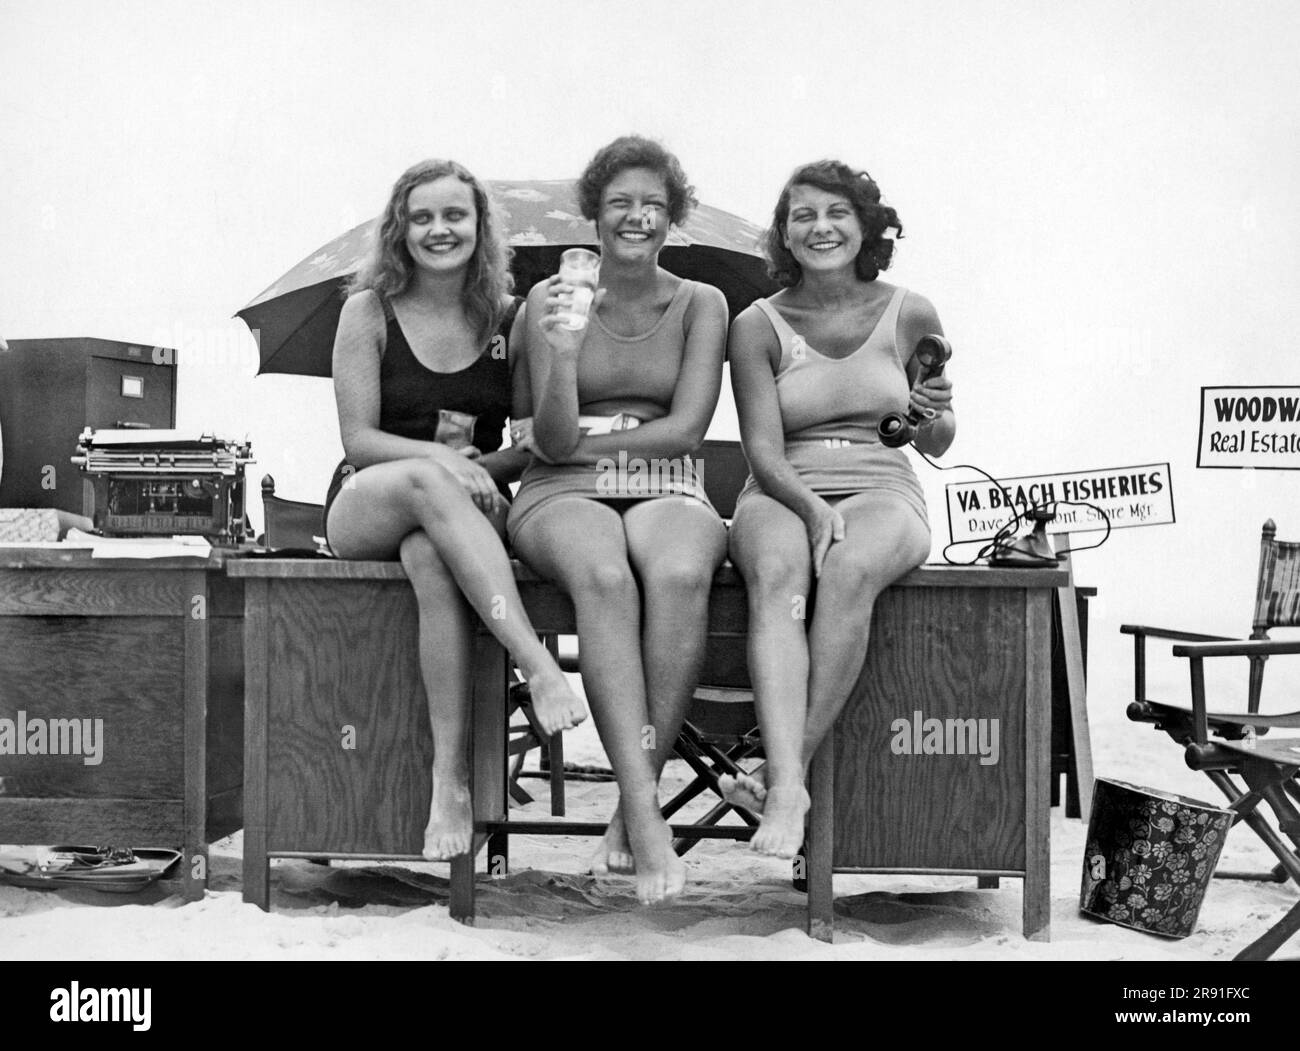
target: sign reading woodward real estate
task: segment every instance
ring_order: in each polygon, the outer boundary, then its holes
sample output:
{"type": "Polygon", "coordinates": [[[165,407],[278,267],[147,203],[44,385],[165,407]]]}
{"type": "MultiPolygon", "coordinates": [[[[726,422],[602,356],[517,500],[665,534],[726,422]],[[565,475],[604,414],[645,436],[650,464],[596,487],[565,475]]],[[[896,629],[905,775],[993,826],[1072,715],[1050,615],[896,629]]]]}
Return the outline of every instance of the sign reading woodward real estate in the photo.
{"type": "Polygon", "coordinates": [[[1197,464],[1201,468],[1247,468],[1293,470],[1300,469],[1300,387],[1225,387],[1202,387],[1201,412],[1197,464]]]}
{"type": "Polygon", "coordinates": [[[1110,519],[1111,529],[1167,524],[1175,522],[1168,462],[1131,467],[1102,469],[1049,475],[1006,478],[999,486],[988,480],[948,484],[945,488],[951,541],[955,542],[990,538],[1018,512],[1023,515],[1027,509],[1059,502],[1054,520],[1046,526],[1049,533],[1067,533],[1106,528],[1101,512],[1110,519]]]}

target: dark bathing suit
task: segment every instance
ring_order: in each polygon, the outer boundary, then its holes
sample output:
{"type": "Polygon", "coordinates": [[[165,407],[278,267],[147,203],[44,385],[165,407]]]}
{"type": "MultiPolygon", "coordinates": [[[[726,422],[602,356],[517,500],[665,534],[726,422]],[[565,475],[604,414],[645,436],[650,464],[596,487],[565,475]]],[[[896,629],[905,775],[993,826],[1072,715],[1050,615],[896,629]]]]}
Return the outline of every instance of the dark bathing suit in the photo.
{"type": "MultiPolygon", "coordinates": [[[[476,416],[472,443],[483,453],[495,452],[501,448],[502,434],[511,406],[510,364],[504,351],[514,317],[522,300],[515,297],[493,339],[474,362],[459,371],[443,373],[426,368],[414,355],[387,297],[381,297],[387,324],[380,374],[381,400],[379,429],[396,436],[423,441],[435,441],[441,410],[445,409],[476,416]],[[504,348],[493,355],[493,345],[504,348]]],[[[328,544],[328,515],[333,502],[349,476],[357,471],[345,459],[337,466],[328,489],[323,516],[328,544]]],[[[502,484],[497,487],[508,500],[510,491],[502,484]]]]}

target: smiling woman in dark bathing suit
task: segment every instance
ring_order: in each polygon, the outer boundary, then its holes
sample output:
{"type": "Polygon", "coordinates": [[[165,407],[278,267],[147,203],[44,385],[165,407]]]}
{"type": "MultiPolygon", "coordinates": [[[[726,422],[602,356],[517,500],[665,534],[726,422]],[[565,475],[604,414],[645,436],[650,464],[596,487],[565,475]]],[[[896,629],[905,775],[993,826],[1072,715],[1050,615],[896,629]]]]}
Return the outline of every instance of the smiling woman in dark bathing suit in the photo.
{"type": "Polygon", "coordinates": [[[334,350],[333,371],[345,460],[336,472],[327,500],[325,524],[330,547],[342,559],[402,559],[419,605],[420,662],[435,745],[430,811],[422,853],[430,860],[444,860],[470,851],[472,828],[466,749],[472,638],[478,618],[500,639],[530,683],[535,714],[547,733],[577,725],[586,713],[525,616],[501,537],[508,502],[503,494],[529,457],[519,448],[498,451],[510,393],[510,370],[502,352],[515,304],[509,294],[508,254],[481,183],[454,161],[429,161],[410,168],[393,187],[371,257],[360,269],[342,312],[334,350]]]}

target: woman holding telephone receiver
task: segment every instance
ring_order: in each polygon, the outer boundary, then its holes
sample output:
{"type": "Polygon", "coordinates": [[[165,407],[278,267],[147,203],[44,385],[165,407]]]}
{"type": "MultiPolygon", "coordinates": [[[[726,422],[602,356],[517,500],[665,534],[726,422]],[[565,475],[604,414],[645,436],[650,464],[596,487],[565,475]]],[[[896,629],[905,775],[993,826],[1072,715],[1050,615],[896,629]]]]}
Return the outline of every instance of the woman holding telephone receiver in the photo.
{"type": "Polygon", "coordinates": [[[924,496],[905,452],[880,441],[911,438],[918,450],[937,457],[955,438],[951,381],[922,366],[917,347],[943,332],[934,307],[922,296],[879,280],[892,256],[891,228],[901,234],[900,220],[869,175],[836,161],[822,161],[797,168],[780,194],[765,245],[770,271],[783,290],[748,307],[733,323],[728,344],[732,382],[751,475],[738,500],[730,536],[730,557],[746,581],[749,607],[749,664],[767,763],[753,774],[722,778],[725,797],[763,816],[750,846],[761,852],[790,858],[800,849],[809,801],[804,785],[811,758],[845,704],[864,664],[874,601],[886,587],[925,560],[931,543],[924,496]],[[803,612],[816,582],[815,614],[807,624],[803,612]],[[907,413],[920,423],[914,432],[899,428],[907,413]]]}

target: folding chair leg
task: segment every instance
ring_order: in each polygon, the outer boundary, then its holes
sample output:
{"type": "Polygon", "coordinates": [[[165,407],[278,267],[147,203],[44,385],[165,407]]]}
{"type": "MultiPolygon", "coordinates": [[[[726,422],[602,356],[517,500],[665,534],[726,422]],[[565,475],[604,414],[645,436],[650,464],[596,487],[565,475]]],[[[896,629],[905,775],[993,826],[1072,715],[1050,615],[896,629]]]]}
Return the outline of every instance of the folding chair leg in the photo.
{"type": "Polygon", "coordinates": [[[1241,961],[1265,961],[1290,938],[1300,930],[1300,902],[1290,909],[1286,916],[1238,954],[1234,959],[1241,961]]]}
{"type": "Polygon", "coordinates": [[[1239,816],[1256,834],[1279,860],[1279,864],[1268,874],[1216,870],[1214,878],[1238,879],[1274,882],[1279,868],[1283,871],[1300,885],[1300,864],[1293,849],[1288,847],[1268,822],[1265,816],[1257,811],[1255,803],[1242,810],[1238,805],[1251,794],[1241,792],[1223,771],[1206,771],[1208,777],[1224,792],[1233,808],[1238,810],[1239,816]]]}
{"type": "Polygon", "coordinates": [[[563,732],[556,732],[545,744],[548,753],[551,800],[551,816],[566,816],[563,732]]]}
{"type": "Polygon", "coordinates": [[[505,832],[498,832],[489,836],[487,843],[487,853],[488,873],[491,878],[500,878],[508,874],[509,858],[509,834],[505,832]]]}
{"type": "Polygon", "coordinates": [[[684,740],[680,738],[673,748],[679,757],[690,765],[697,775],[694,781],[683,789],[660,809],[663,817],[669,818],[697,796],[710,789],[720,795],[716,767],[721,766],[725,772],[733,773],[740,768],[736,764],[736,760],[748,757],[753,747],[746,744],[737,745],[724,753],[702,741],[697,744],[689,738],[684,740]],[[706,755],[714,760],[715,768],[711,769],[704,761],[706,755]]]}
{"type": "MultiPolygon", "coordinates": [[[[743,822],[751,827],[758,827],[759,820],[743,808],[734,806],[723,800],[697,821],[695,825],[706,826],[712,826],[718,824],[722,817],[729,812],[734,812],[743,822]]],[[[673,850],[681,857],[699,843],[699,839],[682,837],[673,841],[673,850]]]]}

